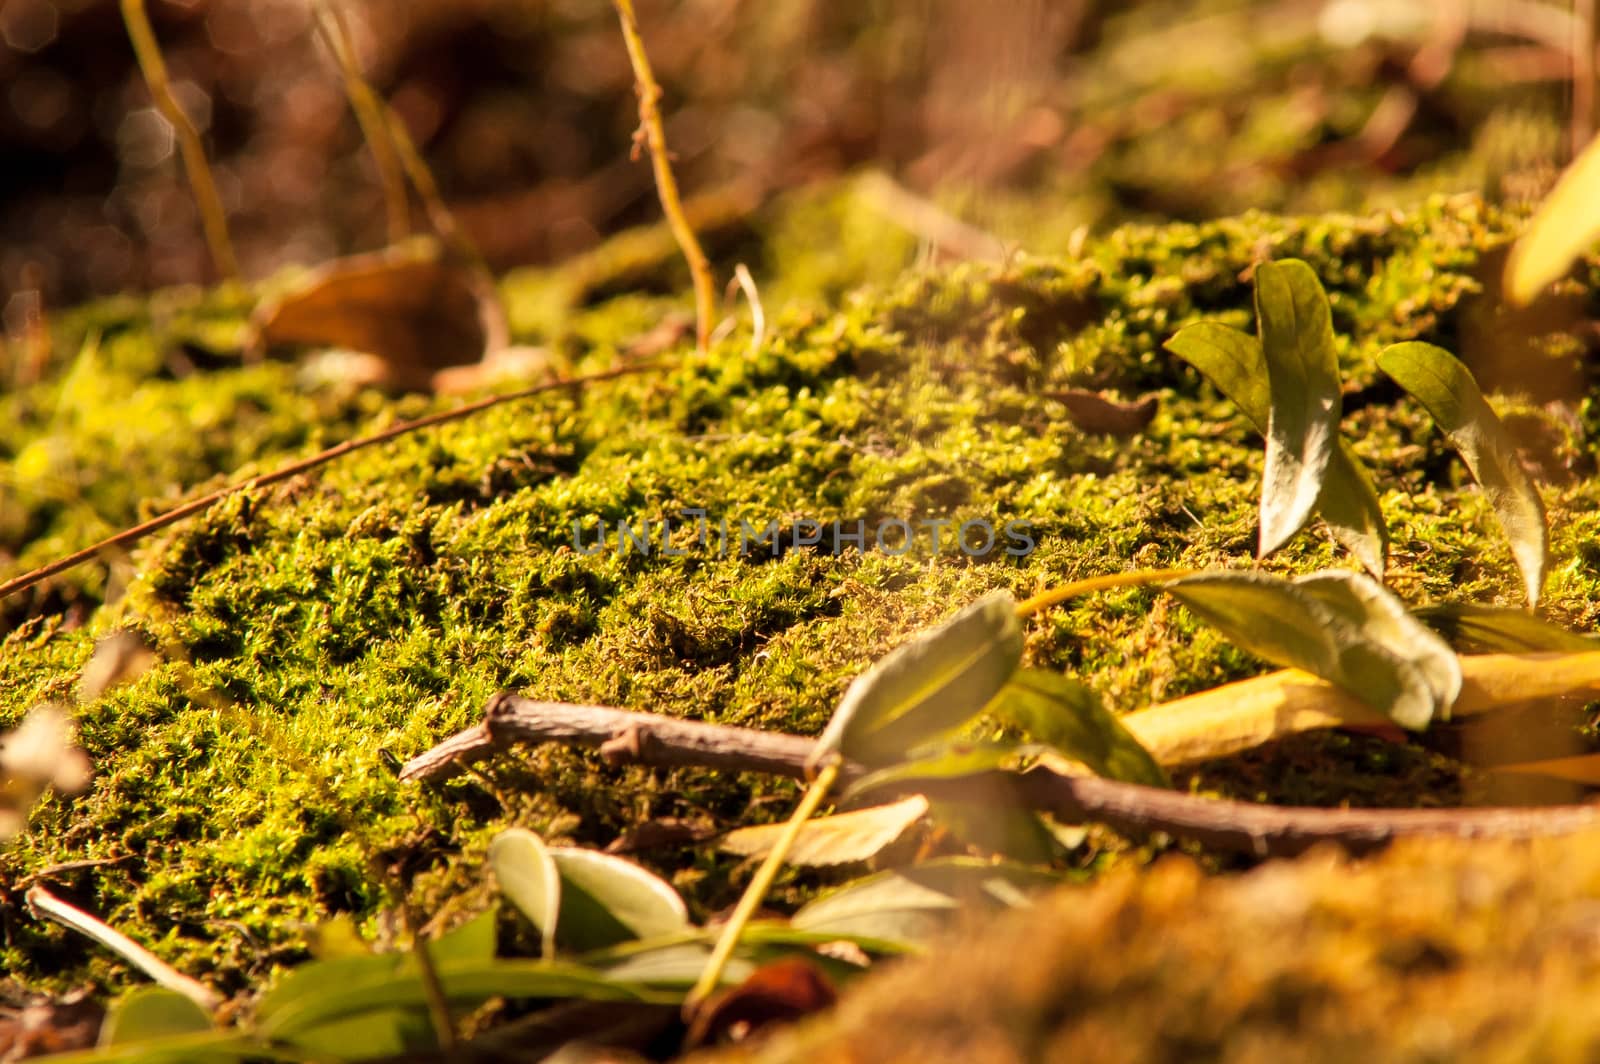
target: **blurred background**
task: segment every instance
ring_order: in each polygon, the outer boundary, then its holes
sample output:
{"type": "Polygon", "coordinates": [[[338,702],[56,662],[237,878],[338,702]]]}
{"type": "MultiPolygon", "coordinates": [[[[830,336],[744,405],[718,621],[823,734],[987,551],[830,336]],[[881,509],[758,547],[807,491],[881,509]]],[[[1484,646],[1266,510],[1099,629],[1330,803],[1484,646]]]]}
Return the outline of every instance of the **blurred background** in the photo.
{"type": "MultiPolygon", "coordinates": [[[[1138,218],[1195,219],[1247,210],[1363,209],[1445,190],[1523,197],[1549,178],[1593,104],[1571,72],[1591,37],[1579,9],[1558,0],[1290,0],[1115,3],[1104,0],[901,0],[890,2],[640,0],[639,21],[667,98],[668,136],[689,196],[737,190],[755,202],[868,166],[1002,241],[1045,252],[1068,247],[1074,230],[1138,218]]],[[[636,114],[632,78],[612,7],[603,0],[351,0],[346,6],[364,71],[405,120],[462,223],[495,268],[562,261],[626,227],[659,217],[647,164],[629,159],[636,114]]],[[[152,107],[114,0],[0,0],[0,276],[11,330],[36,300],[56,306],[122,290],[214,280],[169,123],[152,107]]],[[[333,60],[314,34],[307,0],[150,0],[148,8],[180,98],[207,141],[246,277],[383,244],[383,198],[333,60]]]]}

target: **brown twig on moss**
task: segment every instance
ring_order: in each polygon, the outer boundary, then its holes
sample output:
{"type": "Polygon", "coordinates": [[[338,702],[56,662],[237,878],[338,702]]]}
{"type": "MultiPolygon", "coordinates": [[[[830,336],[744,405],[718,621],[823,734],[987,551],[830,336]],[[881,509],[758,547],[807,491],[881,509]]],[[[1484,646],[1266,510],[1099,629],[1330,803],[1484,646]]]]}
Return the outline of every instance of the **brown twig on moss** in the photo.
{"type": "Polygon", "coordinates": [[[121,12],[140,68],[158,110],[174,126],[184,164],[203,224],[206,239],[215,266],[224,281],[237,281],[240,275],[220,198],[197,130],[172,93],[164,60],[146,12],[144,0],[121,0],[121,12]]]}
{"type": "MultiPolygon", "coordinates": [[[[1134,837],[1158,832],[1218,849],[1262,856],[1292,856],[1320,843],[1331,842],[1357,853],[1376,850],[1404,836],[1521,839],[1568,834],[1600,824],[1600,805],[1585,804],[1524,808],[1396,809],[1335,809],[1267,805],[1204,797],[1090,776],[1068,775],[1039,765],[1020,774],[1001,774],[1022,803],[1069,823],[1092,820],[1134,837]]],[[[801,736],[709,724],[612,708],[540,702],[503,692],[488,700],[484,721],[408,762],[400,774],[403,780],[439,780],[459,770],[463,762],[503,750],[516,743],[562,743],[606,748],[612,761],[671,767],[697,766],[804,778],[814,741],[801,736]],[[623,733],[632,736],[627,744],[608,741],[623,733]]],[[[992,800],[996,773],[949,781],[922,780],[907,784],[932,797],[992,800]]],[[[863,773],[861,766],[846,762],[840,769],[840,780],[847,783],[863,773]]]]}
{"type": "Polygon", "coordinates": [[[314,469],[353,452],[417,431],[464,418],[499,405],[570,387],[577,387],[665,368],[666,363],[646,362],[540,384],[513,392],[481,399],[456,408],[398,424],[375,434],[338,444],[310,457],[292,462],[273,471],[217,490],[178,506],[141,524],[126,529],[91,546],[0,584],[0,599],[27,589],[49,578],[92,560],[108,550],[125,547],[152,533],[208,508],[218,502],[243,491],[273,485],[314,469]]]}
{"type": "Polygon", "coordinates": [[[329,0],[316,0],[317,28],[340,68],[348,98],[364,137],[371,149],[385,199],[388,239],[391,244],[403,239],[410,233],[410,221],[405,187],[405,176],[394,140],[389,131],[383,103],[361,72],[347,23],[342,12],[329,0]]]}
{"type": "Polygon", "coordinates": [[[659,104],[662,91],[653,74],[639,29],[631,0],[613,0],[635,77],[639,106],[640,126],[651,160],[659,198],[665,215],[689,268],[695,295],[697,322],[697,348],[703,352],[708,348],[711,326],[715,313],[715,286],[709,262],[685,214],[671,166],[659,104]]]}

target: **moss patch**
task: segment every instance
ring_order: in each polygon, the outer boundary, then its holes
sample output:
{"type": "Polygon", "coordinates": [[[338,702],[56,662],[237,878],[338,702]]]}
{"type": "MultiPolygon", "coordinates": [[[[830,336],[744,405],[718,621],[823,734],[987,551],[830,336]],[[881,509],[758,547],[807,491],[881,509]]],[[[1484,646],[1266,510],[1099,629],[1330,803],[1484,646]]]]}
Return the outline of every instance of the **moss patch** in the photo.
{"type": "MultiPolygon", "coordinates": [[[[1517,601],[1518,578],[1488,514],[1422,413],[1385,389],[1372,364],[1382,343],[1418,337],[1449,345],[1496,316],[1482,298],[1484,261],[1507,241],[1511,220],[1470,197],[1380,216],[1267,217],[1117,230],[1074,258],[912,273],[856,291],[834,310],[796,296],[753,356],[743,334],[674,369],[504,407],[347,458],[295,482],[237,497],[152,539],[131,562],[88,568],[10,613],[0,724],[43,699],[67,700],[95,635],[129,624],[191,659],[196,680],[235,708],[197,704],[169,664],[80,711],[84,742],[100,771],[89,795],[49,805],[3,861],[6,886],[59,861],[115,860],[53,877],[57,888],[148,943],[181,968],[231,989],[299,949],[298,925],[345,911],[373,921],[394,886],[431,914],[477,903],[485,841],[506,823],[599,845],[646,816],[710,816],[725,823],[770,819],[787,808],[788,783],[606,767],[586,755],[550,749],[435,789],[399,785],[388,766],[476,719],[484,699],[501,688],[798,732],[818,731],[849,678],[908,634],[995,586],[1023,591],[1127,567],[1245,565],[1252,555],[1260,446],[1236,414],[1159,343],[1201,316],[1248,325],[1251,263],[1276,255],[1307,258],[1329,287],[1351,399],[1345,428],[1374,468],[1394,542],[1390,584],[1409,600],[1517,601]],[[675,554],[577,550],[572,527],[673,519],[685,508],[790,531],[800,522],[1030,520],[1039,549],[1024,559],[918,547],[904,555],[797,547],[774,557],[718,557],[679,528],[675,554]],[[1115,440],[1081,433],[1042,392],[1063,385],[1159,395],[1161,412],[1139,437],[1115,440]]],[[[170,356],[237,327],[237,313],[195,300],[176,323],[103,308],[66,327],[101,336],[93,396],[73,406],[70,373],[12,397],[5,437],[21,523],[4,534],[21,567],[85,543],[151,501],[252,463],[257,468],[431,407],[429,401],[313,391],[283,365],[174,372],[170,356]],[[52,502],[18,455],[58,437],[89,514],[52,502]]],[[[1250,674],[1261,666],[1149,591],[1123,591],[1069,606],[1030,626],[1029,661],[1081,674],[1125,710],[1250,674]]],[[[1380,766],[1359,755],[1307,787],[1291,757],[1201,772],[1193,786],[1253,796],[1335,804],[1357,789],[1370,802],[1438,801],[1462,770],[1424,751],[1402,750],[1380,766]]],[[[1550,614],[1587,629],[1599,610],[1592,539],[1600,487],[1577,479],[1546,485],[1554,533],[1550,614]]],[[[1,963],[32,984],[118,983],[118,967],[9,908],[1,963]]],[[[556,344],[578,369],[611,363],[630,323],[648,324],[650,303],[631,296],[569,309],[556,344]]],[[[697,849],[655,857],[703,914],[731,901],[730,863],[697,849]]],[[[1316,528],[1267,564],[1278,572],[1349,563],[1316,528]]],[[[877,276],[881,249],[850,245],[814,282],[825,297],[852,274],[877,276]]],[[[507,286],[515,299],[538,298],[534,278],[507,286]]]]}

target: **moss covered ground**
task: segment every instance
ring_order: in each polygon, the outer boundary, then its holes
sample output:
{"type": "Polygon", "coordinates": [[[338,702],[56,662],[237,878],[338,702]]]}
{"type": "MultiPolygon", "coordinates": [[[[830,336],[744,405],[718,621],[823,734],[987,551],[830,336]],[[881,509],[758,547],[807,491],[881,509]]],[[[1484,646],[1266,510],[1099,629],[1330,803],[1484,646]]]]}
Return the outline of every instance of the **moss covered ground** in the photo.
{"type": "MultiPolygon", "coordinates": [[[[916,241],[873,213],[848,184],[772,206],[739,244],[768,295],[769,330],[756,352],[743,324],[701,358],[679,347],[669,368],[504,406],[355,455],[275,488],[251,491],[0,607],[0,726],[42,700],[69,702],[96,637],[129,626],[190,661],[202,699],[170,661],[77,711],[98,778],[86,796],[50,802],[0,861],[0,887],[14,903],[28,877],[69,862],[105,862],[50,873],[49,883],[189,972],[236,992],[271,965],[299,957],[306,924],[350,912],[375,932],[397,894],[439,919],[483,903],[483,848],[508,823],[598,846],[648,817],[679,816],[731,826],[785,813],[792,786],[763,779],[604,766],[593,756],[549,748],[434,788],[400,784],[390,766],[473,721],[498,689],[804,733],[818,732],[848,679],[901,639],[993,587],[1022,592],[1126,568],[1241,566],[1252,560],[1261,444],[1224,400],[1159,345],[1183,324],[1206,317],[1251,327],[1249,267],[1266,257],[1303,257],[1329,289],[1347,387],[1345,430],[1374,471],[1393,540],[1389,584],[1407,600],[1518,604],[1520,582],[1487,508],[1424,415],[1381,380],[1373,361],[1382,344],[1419,337],[1462,352],[1520,414],[1531,458],[1542,462],[1553,537],[1548,615],[1587,631],[1600,613],[1592,436],[1599,416],[1563,331],[1573,312],[1596,312],[1595,262],[1536,312],[1509,318],[1485,292],[1518,219],[1473,197],[1436,198],[1409,211],[1126,227],[1085,242],[1077,256],[912,270],[916,241]],[[1039,548],[1026,558],[915,549],[905,554],[794,548],[776,557],[718,557],[678,537],[681,554],[574,550],[573,522],[661,520],[693,506],[733,521],[1030,520],[1039,548]],[[1145,431],[1124,439],[1081,431],[1046,393],[1071,386],[1160,401],[1145,431]],[[1543,403],[1571,399],[1576,425],[1550,415],[1543,403]]],[[[13,572],[49,560],[193,492],[450,403],[314,384],[286,361],[240,366],[230,353],[244,321],[242,301],[188,290],[87,308],[56,320],[58,362],[38,383],[0,397],[0,548],[13,572]]],[[[1028,661],[1084,676],[1124,711],[1247,675],[1263,667],[1151,592],[1128,589],[1058,610],[1029,628],[1028,661]]],[[[1478,774],[1433,747],[1329,736],[1193,773],[1189,786],[1281,802],[1438,803],[1472,792],[1478,774]]],[[[674,267],[632,265],[627,284],[565,285],[553,274],[514,274],[503,283],[516,328],[575,373],[618,365],[628,341],[683,304],[674,267]]],[[[6,904],[0,966],[28,986],[120,985],[121,966],[6,904]]],[[[643,854],[706,916],[735,897],[734,864],[701,846],[643,854]]],[[[1266,565],[1282,572],[1354,564],[1315,526],[1266,565]]],[[[1082,870],[1144,859],[1159,848],[1095,836],[1072,857],[1082,870]]]]}

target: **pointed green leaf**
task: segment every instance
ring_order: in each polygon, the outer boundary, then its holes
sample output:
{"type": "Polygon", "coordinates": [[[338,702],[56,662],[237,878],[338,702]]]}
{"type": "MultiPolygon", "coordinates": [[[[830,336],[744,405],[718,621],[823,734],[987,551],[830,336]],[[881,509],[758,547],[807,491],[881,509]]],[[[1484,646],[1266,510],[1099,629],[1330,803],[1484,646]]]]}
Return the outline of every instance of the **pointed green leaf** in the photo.
{"type": "Polygon", "coordinates": [[[1161,767],[1102,702],[1095,690],[1064,676],[1045,670],[1021,669],[1011,678],[994,705],[995,715],[1023,729],[1026,733],[1107,778],[1159,787],[1171,785],[1161,767]]]}
{"type": "Polygon", "coordinates": [[[1330,457],[1335,451],[1342,401],[1329,302],[1313,270],[1302,261],[1291,259],[1258,264],[1255,273],[1255,294],[1258,328],[1267,367],[1270,402],[1260,510],[1261,538],[1259,554],[1264,557],[1279,548],[1305,524],[1316,505],[1330,457]]]}
{"type": "MultiPolygon", "coordinates": [[[[386,967],[375,965],[348,967],[340,961],[312,962],[294,971],[296,993],[263,1002],[256,1012],[257,1030],[262,1037],[298,1043],[301,1036],[320,1041],[319,1032],[328,1025],[390,1010],[405,1010],[415,1015],[424,1014],[429,1000],[415,962],[403,966],[404,954],[385,954],[361,960],[386,962],[386,967]]],[[[578,966],[548,960],[495,960],[444,965],[436,969],[446,1000],[453,1008],[474,1009],[493,998],[629,1000],[645,997],[641,992],[578,966]]]]}
{"type": "Polygon", "coordinates": [[[631,938],[647,938],[683,930],[690,924],[683,900],[669,884],[633,862],[612,855],[577,848],[554,847],[549,850],[562,876],[562,900],[558,931],[559,941],[580,950],[598,948],[631,938]]]}
{"type": "MultiPolygon", "coordinates": [[[[801,827],[785,858],[788,864],[800,866],[826,866],[869,860],[897,840],[929,811],[929,801],[921,795],[912,795],[900,801],[839,814],[812,818],[801,827]]],[[[765,857],[788,825],[779,823],[738,829],[727,834],[718,845],[723,851],[746,857],[765,857]]]]}
{"type": "Polygon", "coordinates": [[[101,1047],[119,1046],[172,1036],[212,1031],[214,1026],[210,1015],[187,996],[161,987],[145,986],[130,991],[117,1000],[108,1011],[100,1032],[99,1043],[101,1047]]]}
{"type": "Polygon", "coordinates": [[[1513,304],[1524,305],[1532,301],[1541,289],[1564,275],[1578,256],[1590,248],[1600,236],[1600,138],[1595,138],[1569,165],[1513,247],[1505,265],[1504,286],[1506,297],[1513,304]]]}
{"type": "Polygon", "coordinates": [[[1459,661],[1439,637],[1417,622],[1387,590],[1362,573],[1332,571],[1289,581],[1254,572],[1219,573],[1187,578],[1166,585],[1167,590],[1237,645],[1279,665],[1302,669],[1341,687],[1380,710],[1404,727],[1419,729],[1436,717],[1445,718],[1461,684],[1459,661]]]}
{"type": "Polygon", "coordinates": [[[998,591],[980,599],[937,628],[921,634],[881,659],[850,685],[816,748],[820,752],[838,751],[866,765],[881,765],[899,760],[913,747],[957,728],[974,717],[1004,685],[1020,662],[1023,639],[1014,601],[1008,592],[998,591]]]}
{"type": "Polygon", "coordinates": [[[459,926],[428,943],[429,954],[436,964],[451,964],[489,961],[495,957],[497,944],[497,909],[492,904],[488,909],[474,916],[459,926]]]}
{"type": "Polygon", "coordinates": [[[1446,350],[1420,341],[1389,345],[1380,355],[1378,365],[1428,411],[1488,496],[1522,574],[1529,605],[1536,605],[1541,591],[1547,552],[1547,530],[1543,505],[1536,487],[1523,469],[1511,437],[1488,404],[1467,367],[1446,350]]]}
{"type": "MultiPolygon", "coordinates": [[[[1182,329],[1163,345],[1203,374],[1223,395],[1234,403],[1259,434],[1267,435],[1270,404],[1265,357],[1259,340],[1249,334],[1212,322],[1198,322],[1182,329]]],[[[1334,536],[1374,575],[1381,577],[1385,569],[1388,537],[1377,494],[1370,473],[1344,440],[1340,439],[1329,458],[1316,508],[1334,536]]]]}
{"type": "Polygon", "coordinates": [[[1443,603],[1417,609],[1414,614],[1453,641],[1465,643],[1484,651],[1508,653],[1553,652],[1589,652],[1600,648],[1600,639],[1564,629],[1527,610],[1486,606],[1464,603],[1443,603]]]}
{"type": "Polygon", "coordinates": [[[555,956],[555,938],[562,900],[560,871],[539,835],[521,828],[512,828],[499,833],[490,844],[488,858],[500,890],[535,927],[542,935],[541,955],[547,958],[555,956]]]}

